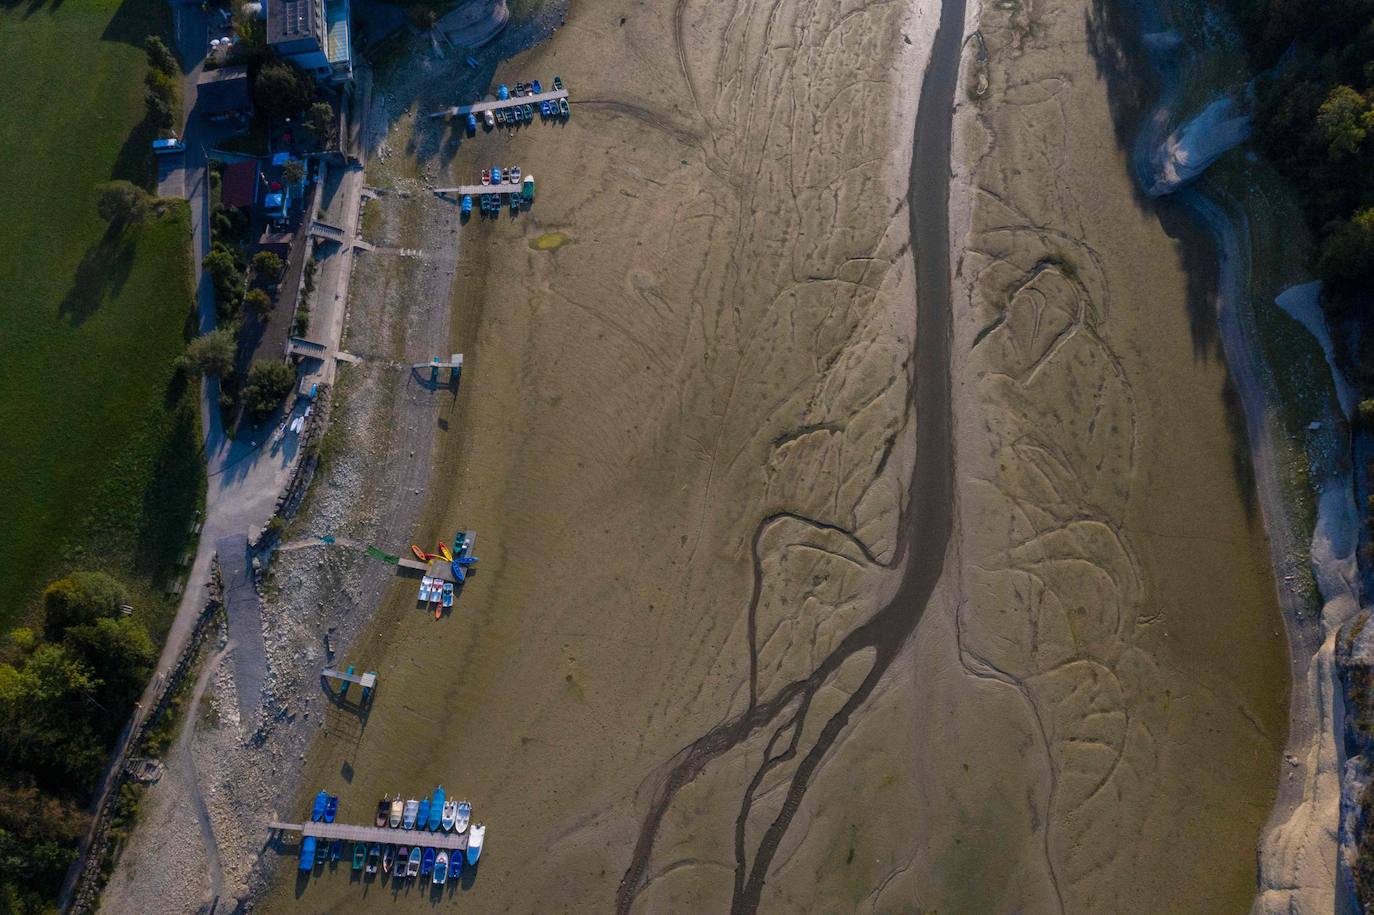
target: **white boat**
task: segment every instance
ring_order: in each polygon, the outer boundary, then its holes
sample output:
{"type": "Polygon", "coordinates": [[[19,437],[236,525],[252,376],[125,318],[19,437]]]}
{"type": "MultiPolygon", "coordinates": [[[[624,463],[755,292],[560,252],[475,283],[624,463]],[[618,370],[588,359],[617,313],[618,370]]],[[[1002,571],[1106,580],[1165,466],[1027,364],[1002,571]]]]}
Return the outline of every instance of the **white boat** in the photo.
{"type": "Polygon", "coordinates": [[[479,823],[473,825],[470,832],[466,854],[469,865],[476,863],[480,855],[485,833],[485,826],[479,823]]]}
{"type": "Polygon", "coordinates": [[[430,592],[432,579],[428,576],[423,576],[419,590],[418,599],[423,602],[428,602],[430,599],[430,592]]]}
{"type": "Polygon", "coordinates": [[[471,808],[470,803],[465,800],[459,803],[456,811],[455,826],[455,830],[459,833],[464,832],[468,827],[470,818],[471,808]]]}
{"type": "Polygon", "coordinates": [[[389,824],[390,828],[396,828],[400,826],[402,821],[403,815],[404,802],[397,796],[391,803],[390,809],[389,824]]]}
{"type": "Polygon", "coordinates": [[[414,829],[416,818],[418,813],[419,803],[417,799],[410,799],[405,802],[402,824],[403,829],[414,829]]]}
{"type": "Polygon", "coordinates": [[[455,801],[450,801],[443,804],[441,824],[444,830],[449,831],[453,829],[456,821],[458,803],[455,801]]]}
{"type": "Polygon", "coordinates": [[[447,880],[449,861],[449,857],[447,851],[439,851],[436,857],[433,870],[432,883],[437,885],[442,884],[447,880]]]}

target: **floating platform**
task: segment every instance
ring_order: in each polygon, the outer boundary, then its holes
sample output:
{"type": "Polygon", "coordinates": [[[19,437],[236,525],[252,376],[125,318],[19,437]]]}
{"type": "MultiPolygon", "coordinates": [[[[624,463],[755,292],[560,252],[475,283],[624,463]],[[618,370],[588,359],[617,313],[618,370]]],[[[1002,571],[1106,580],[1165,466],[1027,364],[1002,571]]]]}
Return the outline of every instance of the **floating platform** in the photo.
{"type": "Polygon", "coordinates": [[[494,100],[478,102],[472,104],[457,106],[432,113],[431,118],[462,116],[469,114],[480,114],[489,110],[493,111],[528,104],[537,104],[544,101],[564,99],[569,97],[569,92],[565,89],[515,97],[504,100],[494,100]]]}
{"type": "Polygon", "coordinates": [[[272,820],[267,827],[274,832],[296,832],[326,840],[338,839],[385,845],[396,844],[415,845],[437,849],[467,851],[469,832],[462,833],[381,827],[322,822],[290,823],[272,820]]]}

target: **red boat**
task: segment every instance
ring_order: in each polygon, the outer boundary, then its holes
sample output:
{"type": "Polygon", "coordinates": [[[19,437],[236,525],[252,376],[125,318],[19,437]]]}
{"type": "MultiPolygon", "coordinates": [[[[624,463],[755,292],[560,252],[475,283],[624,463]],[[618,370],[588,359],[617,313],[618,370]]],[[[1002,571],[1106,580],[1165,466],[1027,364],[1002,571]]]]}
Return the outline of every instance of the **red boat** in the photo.
{"type": "Polygon", "coordinates": [[[489,185],[491,181],[491,175],[489,169],[483,169],[481,173],[481,181],[482,185],[489,185]]]}
{"type": "Polygon", "coordinates": [[[420,561],[425,562],[429,561],[429,555],[427,554],[416,545],[412,544],[411,548],[413,553],[420,561]]]}

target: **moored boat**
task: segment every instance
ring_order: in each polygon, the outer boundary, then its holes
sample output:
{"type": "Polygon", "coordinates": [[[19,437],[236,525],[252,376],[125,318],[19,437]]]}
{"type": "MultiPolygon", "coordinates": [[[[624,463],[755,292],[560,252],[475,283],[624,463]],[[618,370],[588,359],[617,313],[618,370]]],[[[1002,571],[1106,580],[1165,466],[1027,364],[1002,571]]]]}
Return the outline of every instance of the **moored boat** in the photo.
{"type": "Polygon", "coordinates": [[[458,805],[456,801],[449,801],[444,805],[442,813],[442,828],[446,831],[451,831],[454,827],[456,819],[456,814],[458,805]]]}
{"type": "Polygon", "coordinates": [[[415,828],[420,829],[425,829],[427,825],[431,801],[428,796],[420,801],[416,817],[415,828]]]}
{"type": "Polygon", "coordinates": [[[454,597],[454,583],[450,581],[445,581],[443,588],[443,592],[442,607],[449,608],[453,607],[454,597]]]}
{"type": "Polygon", "coordinates": [[[389,874],[392,870],[396,853],[395,846],[388,844],[383,854],[381,864],[383,873],[389,874]]]}
{"type": "Polygon", "coordinates": [[[314,868],[317,839],[313,836],[306,836],[301,844],[299,867],[299,871],[309,872],[314,868]]]}
{"type": "Polygon", "coordinates": [[[424,850],[421,865],[420,875],[425,876],[431,873],[435,862],[436,854],[433,848],[426,847],[424,850]]]}
{"type": "Polygon", "coordinates": [[[323,818],[328,802],[329,795],[322,789],[316,796],[313,803],[311,814],[311,821],[318,822],[323,818]]]}
{"type": "Polygon", "coordinates": [[[399,878],[403,878],[407,876],[408,864],[408,856],[409,850],[407,846],[402,845],[397,848],[395,859],[393,865],[393,876],[399,878]]]}
{"type": "Polygon", "coordinates": [[[428,827],[430,831],[437,831],[442,823],[443,809],[446,805],[446,796],[443,788],[440,786],[435,789],[428,819],[428,827]]]}
{"type": "Polygon", "coordinates": [[[485,831],[485,827],[482,823],[472,825],[468,841],[467,854],[467,860],[469,864],[476,864],[480,855],[484,839],[485,831]]]}
{"type": "Polygon", "coordinates": [[[462,833],[468,828],[471,811],[471,804],[465,800],[460,802],[456,810],[455,829],[458,833],[462,833]]]}
{"type": "Polygon", "coordinates": [[[327,823],[334,823],[337,813],[339,800],[338,796],[330,795],[327,799],[323,820],[327,823]]]}
{"type": "Polygon", "coordinates": [[[433,872],[432,883],[438,885],[444,883],[447,878],[449,859],[448,853],[444,851],[439,851],[436,857],[433,872]]]}
{"type": "Polygon", "coordinates": [[[354,842],[352,856],[352,870],[357,871],[363,869],[366,857],[366,844],[362,842],[354,842]]]}
{"type": "Polygon", "coordinates": [[[402,827],[408,830],[414,828],[416,817],[418,812],[419,804],[418,800],[414,799],[409,799],[405,802],[402,823],[402,827]]]}
{"type": "Polygon", "coordinates": [[[396,828],[400,826],[403,818],[403,813],[404,801],[398,796],[390,803],[389,824],[389,828],[396,828]]]}
{"type": "Polygon", "coordinates": [[[370,874],[376,874],[378,870],[378,865],[381,853],[381,849],[379,843],[373,843],[368,847],[367,858],[367,862],[365,866],[365,873],[370,874]]]}
{"type": "Polygon", "coordinates": [[[409,864],[407,876],[413,876],[418,875],[422,860],[422,852],[420,846],[416,846],[411,849],[408,860],[409,864]]]}
{"type": "Polygon", "coordinates": [[[388,817],[391,804],[388,796],[381,799],[378,803],[375,820],[375,824],[378,828],[387,826],[388,817]]]}

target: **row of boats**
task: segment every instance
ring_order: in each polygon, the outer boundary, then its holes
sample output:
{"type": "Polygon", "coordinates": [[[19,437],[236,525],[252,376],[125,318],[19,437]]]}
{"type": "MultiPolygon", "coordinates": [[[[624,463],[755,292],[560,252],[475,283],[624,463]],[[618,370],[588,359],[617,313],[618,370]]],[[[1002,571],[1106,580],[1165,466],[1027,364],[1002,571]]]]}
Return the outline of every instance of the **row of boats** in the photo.
{"type": "MultiPolygon", "coordinates": [[[[461,850],[450,851],[427,847],[374,843],[355,841],[352,847],[352,869],[373,876],[380,870],[394,879],[406,879],[417,876],[430,878],[433,884],[440,885],[460,877],[465,855],[461,850]]],[[[326,861],[336,862],[342,858],[343,839],[333,839],[326,852],[321,846],[322,841],[313,836],[306,836],[301,846],[300,871],[309,872],[326,861]]],[[[466,853],[467,864],[474,865],[480,853],[482,826],[474,824],[466,853]]]]}
{"type": "Polygon", "coordinates": [[[378,802],[375,823],[377,827],[383,827],[437,831],[441,829],[461,834],[468,829],[472,805],[466,801],[447,801],[443,787],[437,787],[432,798],[402,800],[399,795],[393,799],[388,795],[378,802]]]}

